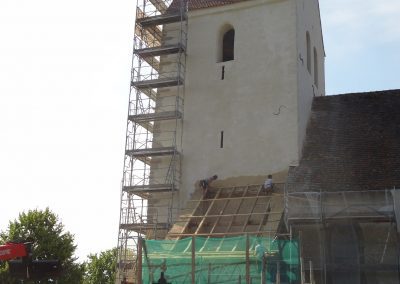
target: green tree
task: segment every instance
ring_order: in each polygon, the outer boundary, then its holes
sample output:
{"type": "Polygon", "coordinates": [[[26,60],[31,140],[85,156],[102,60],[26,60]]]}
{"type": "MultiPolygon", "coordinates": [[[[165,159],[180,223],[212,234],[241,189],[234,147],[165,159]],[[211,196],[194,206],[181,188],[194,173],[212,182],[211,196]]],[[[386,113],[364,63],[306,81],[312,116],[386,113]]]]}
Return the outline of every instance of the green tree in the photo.
{"type": "MultiPolygon", "coordinates": [[[[58,259],[61,263],[63,270],[62,276],[58,279],[58,284],[63,284],[82,283],[84,271],[84,266],[75,262],[74,254],[76,247],[74,244],[74,236],[70,233],[65,231],[64,226],[59,220],[58,217],[47,208],[44,211],[40,210],[30,210],[26,213],[20,213],[18,218],[9,224],[7,231],[0,233],[0,243],[4,243],[8,241],[33,241],[32,254],[32,259],[58,259]]],[[[0,266],[0,283],[21,283],[10,277],[6,263],[0,266]]],[[[55,283],[50,279],[39,281],[31,281],[23,283],[55,283]]]]}
{"type": "Polygon", "coordinates": [[[84,284],[113,284],[115,281],[116,270],[117,256],[117,248],[104,251],[99,254],[91,254],[88,256],[89,260],[85,264],[85,269],[86,271],[84,279],[84,284]]]}
{"type": "Polygon", "coordinates": [[[16,280],[11,277],[8,272],[8,266],[6,262],[0,262],[0,283],[8,283],[12,284],[17,283],[16,280]]]}

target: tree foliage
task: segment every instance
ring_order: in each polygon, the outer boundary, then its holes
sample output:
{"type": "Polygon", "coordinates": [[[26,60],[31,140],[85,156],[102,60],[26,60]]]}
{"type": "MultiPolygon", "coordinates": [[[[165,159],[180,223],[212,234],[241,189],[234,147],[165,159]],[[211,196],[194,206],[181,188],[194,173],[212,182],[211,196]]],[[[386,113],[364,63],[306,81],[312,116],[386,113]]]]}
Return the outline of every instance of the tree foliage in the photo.
{"type": "MultiPolygon", "coordinates": [[[[64,225],[59,221],[58,217],[47,208],[44,210],[30,210],[26,213],[20,213],[18,219],[10,222],[7,231],[0,233],[0,243],[4,243],[8,241],[31,241],[34,243],[33,248],[33,259],[59,259],[63,268],[63,274],[58,280],[59,284],[81,283],[84,271],[83,265],[77,264],[75,262],[74,254],[76,247],[74,244],[74,236],[70,233],[65,231],[64,225]]],[[[0,266],[0,283],[20,283],[10,279],[6,263],[0,266]],[[3,282],[4,278],[8,280],[3,282]]],[[[55,283],[50,280],[39,282],[42,283],[55,283]]],[[[40,283],[32,281],[24,283],[40,283]]]]}
{"type": "Polygon", "coordinates": [[[12,284],[19,283],[9,275],[8,270],[8,266],[6,262],[0,262],[0,283],[7,283],[12,284]]]}
{"type": "Polygon", "coordinates": [[[113,284],[115,281],[116,270],[117,254],[117,248],[104,251],[99,254],[91,254],[88,256],[89,260],[85,264],[85,269],[86,271],[84,279],[84,284],[113,284]]]}

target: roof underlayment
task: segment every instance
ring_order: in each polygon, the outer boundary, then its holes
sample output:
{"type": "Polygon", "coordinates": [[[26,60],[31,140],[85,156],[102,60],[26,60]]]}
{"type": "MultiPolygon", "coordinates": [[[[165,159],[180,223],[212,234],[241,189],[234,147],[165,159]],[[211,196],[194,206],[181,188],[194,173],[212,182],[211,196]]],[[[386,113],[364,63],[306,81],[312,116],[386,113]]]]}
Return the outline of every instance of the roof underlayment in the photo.
{"type": "Polygon", "coordinates": [[[266,192],[261,185],[253,185],[230,187],[209,187],[205,193],[200,188],[196,190],[191,199],[188,203],[185,211],[181,214],[179,219],[172,228],[168,234],[167,238],[174,239],[178,239],[195,235],[197,236],[218,237],[234,236],[246,234],[274,237],[277,233],[283,212],[283,184],[275,184],[272,192],[266,192]]]}

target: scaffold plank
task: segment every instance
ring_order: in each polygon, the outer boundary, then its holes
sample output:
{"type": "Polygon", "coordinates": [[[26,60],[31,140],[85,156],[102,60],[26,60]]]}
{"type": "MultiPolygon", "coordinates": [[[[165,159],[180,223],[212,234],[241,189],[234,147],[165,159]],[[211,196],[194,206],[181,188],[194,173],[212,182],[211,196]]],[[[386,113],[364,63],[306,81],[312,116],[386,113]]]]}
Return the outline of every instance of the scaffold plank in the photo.
{"type": "Polygon", "coordinates": [[[178,154],[178,153],[175,147],[163,147],[161,148],[150,148],[144,149],[130,150],[126,150],[126,155],[130,155],[136,157],[145,157],[162,156],[166,156],[171,155],[178,154]]]}
{"type": "Polygon", "coordinates": [[[147,193],[164,192],[168,192],[175,191],[178,189],[172,184],[153,184],[151,185],[143,185],[129,186],[125,186],[124,185],[123,190],[129,193],[147,193]]]}
{"type": "Polygon", "coordinates": [[[135,49],[134,53],[144,58],[155,56],[159,56],[163,55],[174,54],[184,51],[184,49],[183,45],[179,44],[174,44],[176,45],[169,45],[153,47],[140,49],[135,49]]]}
{"type": "Polygon", "coordinates": [[[132,82],[131,85],[139,89],[148,89],[146,88],[154,89],[166,87],[169,87],[182,85],[183,79],[178,77],[173,77],[169,78],[163,78],[159,79],[147,80],[132,82]]]}
{"type": "Polygon", "coordinates": [[[137,21],[142,27],[146,28],[161,25],[173,23],[180,22],[183,16],[179,13],[168,13],[164,14],[150,17],[146,17],[138,19],[137,21]]]}
{"type": "Polygon", "coordinates": [[[157,229],[158,230],[168,230],[169,228],[168,224],[166,223],[144,223],[126,224],[122,224],[124,223],[120,224],[120,229],[136,231],[153,230],[157,229]]]}
{"type": "Polygon", "coordinates": [[[159,112],[144,114],[134,115],[130,115],[128,119],[131,121],[139,123],[152,121],[167,120],[175,119],[179,119],[182,117],[182,113],[178,111],[166,111],[164,112],[159,112]]]}

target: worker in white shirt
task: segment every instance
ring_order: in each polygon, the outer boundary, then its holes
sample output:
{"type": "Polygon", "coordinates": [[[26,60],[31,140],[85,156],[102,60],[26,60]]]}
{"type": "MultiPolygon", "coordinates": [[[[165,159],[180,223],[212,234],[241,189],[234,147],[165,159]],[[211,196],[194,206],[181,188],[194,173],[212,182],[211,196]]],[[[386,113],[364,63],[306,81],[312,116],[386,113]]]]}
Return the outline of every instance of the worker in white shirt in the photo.
{"type": "Polygon", "coordinates": [[[263,188],[266,192],[271,191],[273,188],[273,184],[272,175],[268,175],[268,176],[264,183],[263,188]]]}
{"type": "Polygon", "coordinates": [[[256,256],[257,270],[258,273],[261,273],[262,271],[265,260],[266,249],[263,245],[261,240],[257,239],[255,248],[254,249],[254,255],[256,256]]]}

